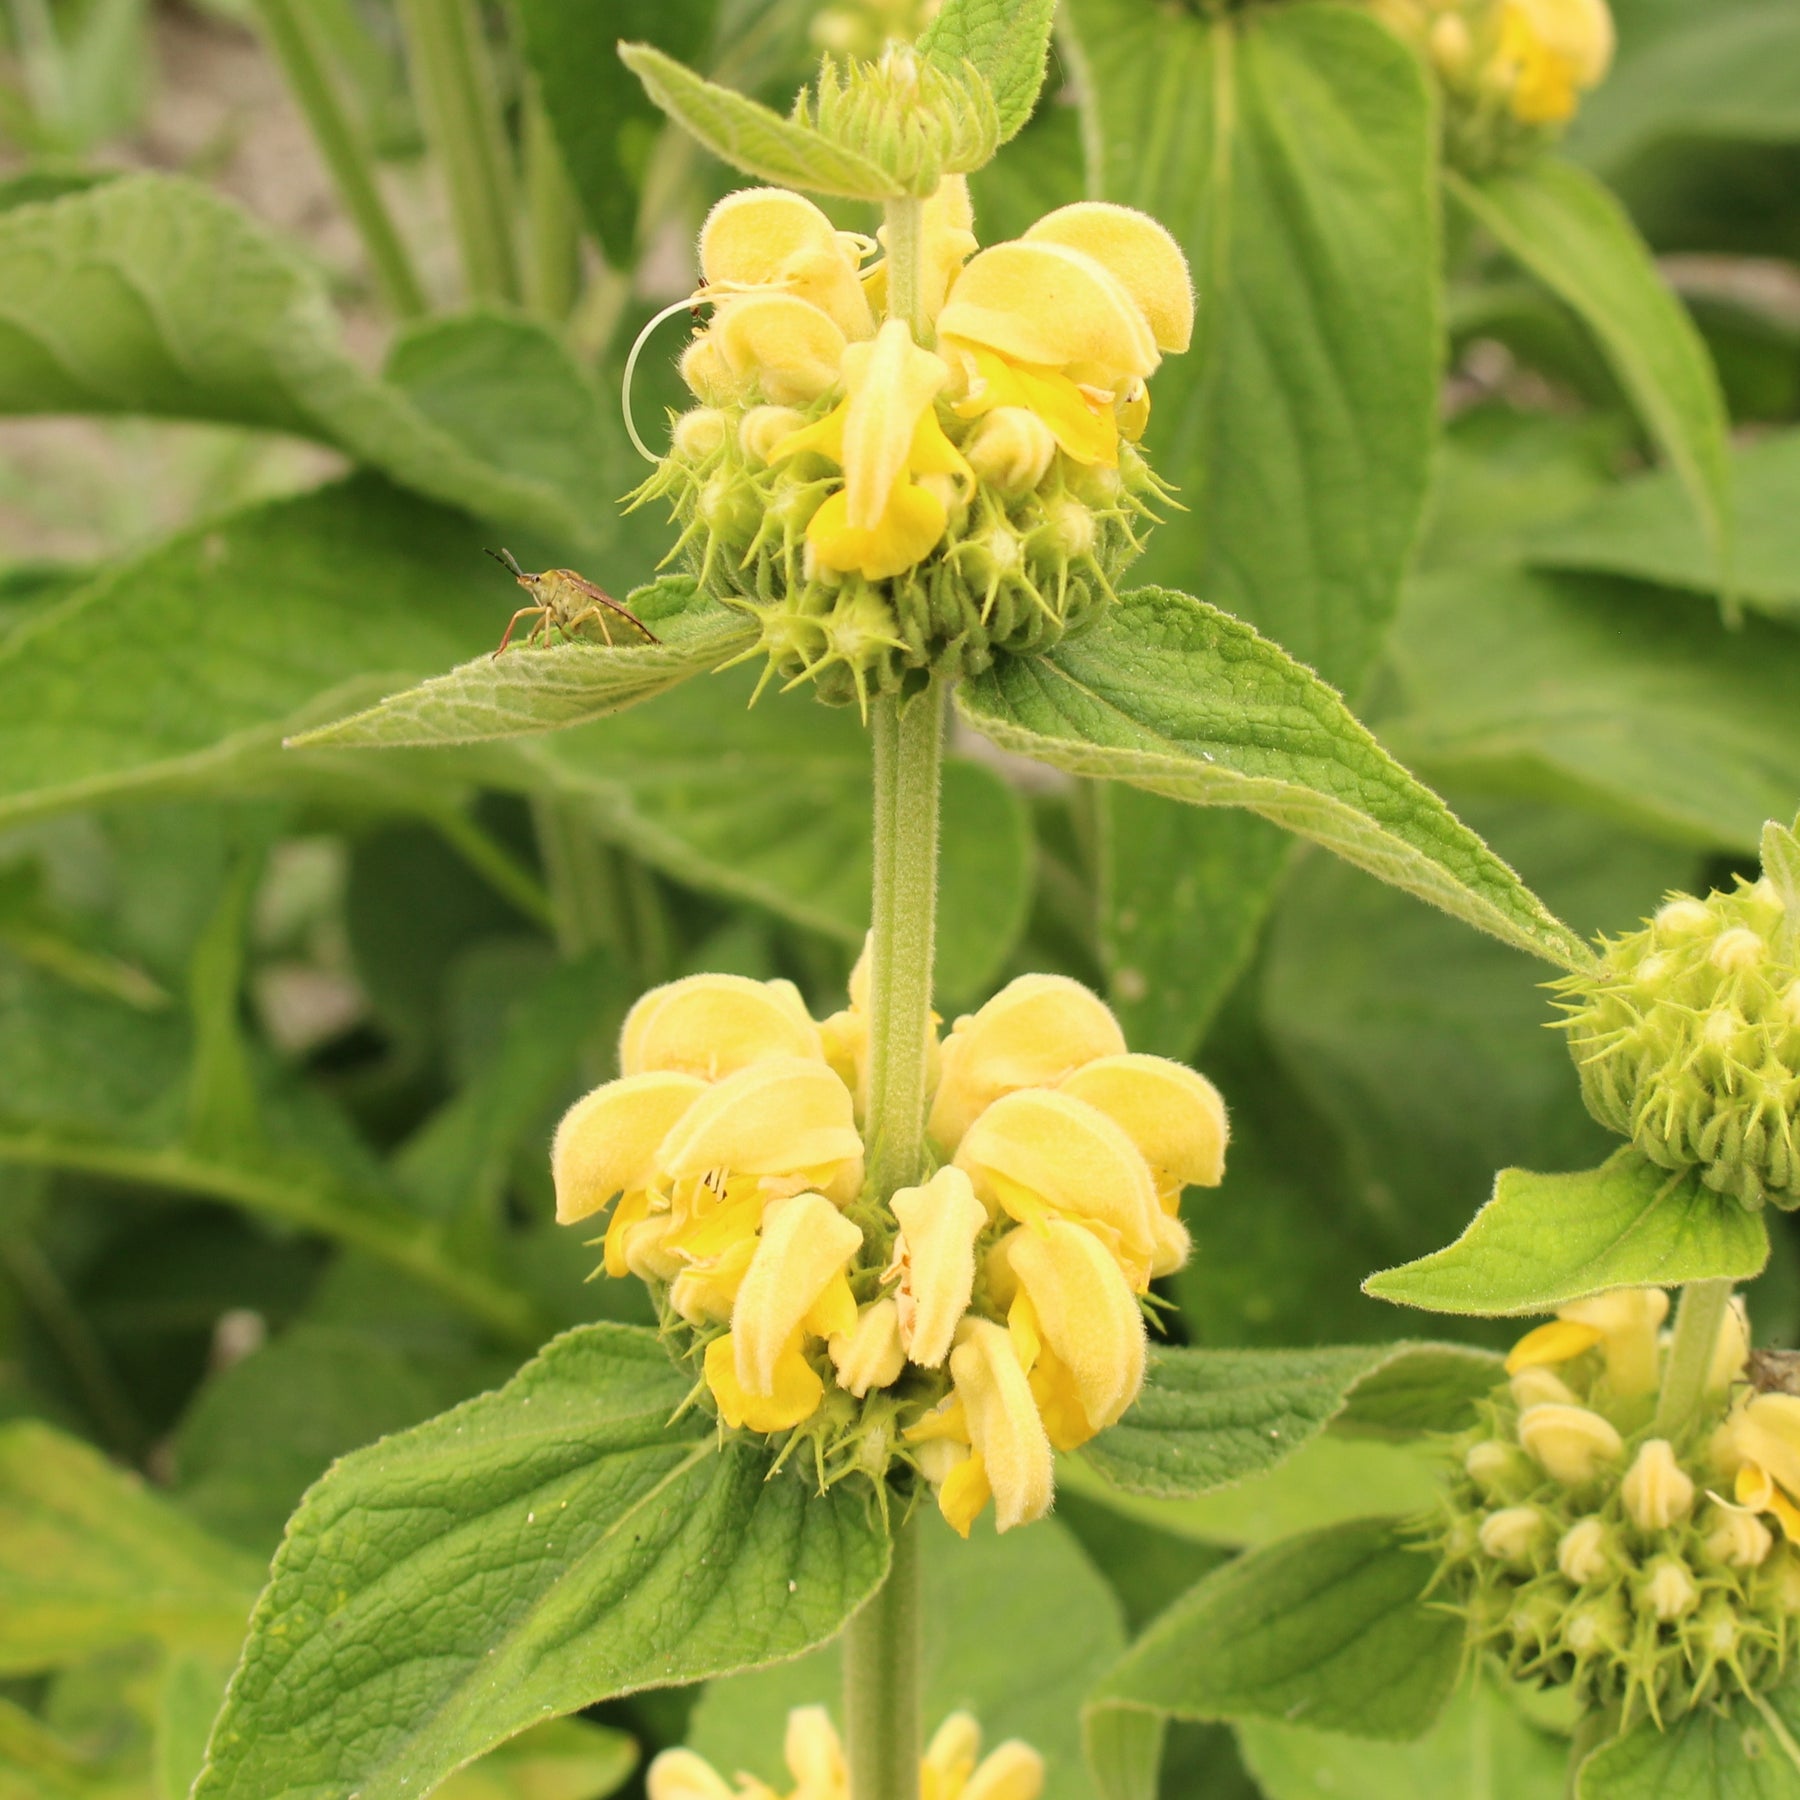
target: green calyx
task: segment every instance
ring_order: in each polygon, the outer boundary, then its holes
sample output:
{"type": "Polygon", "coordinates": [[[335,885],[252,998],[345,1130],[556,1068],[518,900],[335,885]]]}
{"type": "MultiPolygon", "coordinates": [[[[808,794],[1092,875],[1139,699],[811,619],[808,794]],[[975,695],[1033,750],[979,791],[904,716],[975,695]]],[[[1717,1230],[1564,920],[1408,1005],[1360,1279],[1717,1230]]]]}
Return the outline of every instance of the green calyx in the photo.
{"type": "Polygon", "coordinates": [[[1556,983],[1568,1016],[1563,1022],[1589,1111],[1663,1168],[1698,1171],[1707,1185],[1753,1209],[1769,1201],[1787,1211],[1800,1206],[1800,950],[1795,937],[1795,904],[1768,878],[1700,899],[1674,894],[1643,929],[1606,944],[1599,966],[1556,983]]]}
{"type": "Polygon", "coordinates": [[[811,451],[768,461],[780,437],[829,409],[823,400],[804,413],[776,407],[701,406],[675,420],[671,453],[633,497],[633,504],[664,498],[683,529],[670,558],[684,562],[709,593],[756,616],[769,677],[793,686],[809,680],[826,703],[867,705],[872,695],[913,690],[932,674],[952,678],[984,672],[999,652],[1030,653],[1048,649],[1114,598],[1114,582],[1142,547],[1141,533],[1166,495],[1136,447],[1120,441],[1117,468],[1080,465],[1059,451],[1028,463],[984,453],[994,436],[989,420],[965,421],[940,405],[938,421],[977,471],[971,488],[943,484],[949,522],[941,540],[919,564],[881,580],[824,569],[807,541],[807,527],[843,477],[835,464],[811,451]]]}
{"type": "Polygon", "coordinates": [[[875,59],[824,60],[815,92],[796,101],[794,120],[878,165],[914,197],[929,198],[945,175],[976,170],[992,159],[999,145],[999,120],[993,94],[980,73],[968,64],[952,71],[919,55],[911,46],[894,42],[875,59]]]}
{"type": "Polygon", "coordinates": [[[1446,1442],[1453,1464],[1424,1546],[1441,1559],[1436,1599],[1467,1619],[1471,1650],[1493,1656],[1513,1677],[1573,1689],[1585,1709],[1620,1719],[1622,1729],[1646,1714],[1661,1726],[1718,1698],[1767,1689],[1786,1666],[1800,1609],[1800,1561],[1757,1518],[1709,1497],[1708,1488],[1723,1485],[1707,1460],[1704,1434],[1667,1447],[1645,1427],[1581,1480],[1556,1479],[1518,1446],[1521,1407],[1502,1389],[1483,1410],[1482,1425],[1446,1442]],[[1646,1502],[1645,1465],[1654,1461],[1662,1476],[1659,1510],[1646,1502]]]}

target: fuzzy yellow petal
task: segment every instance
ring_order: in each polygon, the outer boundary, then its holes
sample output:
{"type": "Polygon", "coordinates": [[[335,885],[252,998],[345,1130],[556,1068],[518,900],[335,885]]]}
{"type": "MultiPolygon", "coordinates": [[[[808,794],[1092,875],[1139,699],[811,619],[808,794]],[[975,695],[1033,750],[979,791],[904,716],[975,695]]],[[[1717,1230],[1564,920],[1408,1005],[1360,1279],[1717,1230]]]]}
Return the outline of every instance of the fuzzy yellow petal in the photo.
{"type": "Polygon", "coordinates": [[[949,1363],[956,1392],[964,1405],[973,1450],[979,1457],[994,1495],[997,1527],[1002,1532],[1044,1516],[1053,1498],[1053,1458],[1050,1444],[1006,1329],[989,1321],[970,1318],[963,1322],[949,1363]]]}
{"type": "Polygon", "coordinates": [[[862,290],[857,258],[822,211],[799,194],[779,188],[753,188],[727,195],[714,206],[701,230],[699,246],[702,275],[708,287],[727,291],[776,286],[826,313],[849,337],[865,337],[873,326],[862,290]]]}
{"type": "Polygon", "coordinates": [[[711,1766],[695,1753],[684,1747],[662,1751],[650,1764],[645,1777],[648,1800],[739,1800],[738,1793],[711,1766]]]}
{"type": "Polygon", "coordinates": [[[1024,1089],[1004,1096],[985,1110],[964,1137],[955,1162],[968,1173],[978,1198],[1027,1225],[1040,1225],[1048,1215],[1091,1225],[1106,1237],[1136,1286],[1145,1286],[1157,1249],[1157,1220],[1163,1216],[1148,1166],[1124,1131],[1097,1108],[1058,1090],[1024,1089]]]}
{"type": "Polygon", "coordinates": [[[1143,1383],[1147,1351],[1144,1320],[1134,1294],[1110,1252],[1086,1228],[1055,1219],[1040,1233],[1022,1227],[1004,1240],[1005,1256],[1022,1289],[1030,1296],[1041,1336],[1070,1374],[1091,1436],[1116,1422],[1137,1397],[1143,1383]]]}
{"type": "Polygon", "coordinates": [[[875,528],[887,498],[907,466],[919,420],[950,376],[943,360],[917,346],[903,320],[889,319],[870,343],[851,346],[844,355],[844,381],[850,397],[844,424],[843,462],[851,526],[862,531],[875,528]]]}
{"type": "Polygon", "coordinates": [[[615,1195],[645,1189],[657,1176],[657,1154],[666,1135],[705,1090],[705,1083],[689,1074],[657,1072],[627,1077],[596,1089],[571,1106],[558,1126],[551,1152],[557,1221],[567,1225],[599,1213],[615,1195]]]}
{"type": "Polygon", "coordinates": [[[1063,976],[1031,975],[1016,978],[975,1013],[958,1019],[942,1047],[940,1076],[929,1119],[930,1134],[945,1152],[954,1152],[977,1115],[1002,1095],[1023,1088],[1053,1085],[1083,1063],[1126,1052],[1126,1044],[1117,1020],[1099,998],[1078,982],[1063,976]]]}
{"type": "Polygon", "coordinates": [[[944,502],[928,489],[903,479],[896,483],[873,528],[862,529],[850,524],[848,492],[844,488],[827,497],[810,519],[806,536],[821,564],[839,573],[859,573],[874,581],[902,573],[924,559],[943,537],[948,517],[944,502]]]}
{"type": "Polygon", "coordinates": [[[975,1521],[994,1495],[984,1462],[979,1453],[971,1451],[954,1464],[938,1485],[938,1502],[942,1516],[966,1540],[975,1521]]]}
{"type": "Polygon", "coordinates": [[[1058,447],[1080,464],[1117,466],[1118,423],[1113,408],[1091,401],[1073,379],[1059,370],[1033,367],[1013,362],[986,348],[975,347],[963,352],[962,360],[968,375],[968,394],[954,409],[960,417],[977,418],[1004,410],[1021,410],[1040,421],[1058,447]]]}
{"type": "Polygon", "coordinates": [[[959,1795],[980,1758],[981,1734],[979,1723],[971,1713],[959,1710],[947,1716],[930,1739],[924,1758],[925,1769],[937,1779],[939,1794],[954,1797],[959,1795]]]}
{"type": "Polygon", "coordinates": [[[708,1345],[704,1363],[705,1379],[723,1418],[730,1426],[767,1434],[788,1430],[810,1418],[824,1396],[824,1383],[802,1354],[798,1332],[778,1357],[772,1391],[767,1394],[746,1392],[737,1378],[733,1333],[727,1332],[708,1345]]]}
{"type": "Polygon", "coordinates": [[[1621,1288],[1574,1301],[1558,1309],[1559,1319],[1599,1329],[1608,1385],[1615,1399],[1642,1397],[1655,1392],[1659,1381],[1660,1358],[1659,1331],[1669,1311],[1669,1295],[1658,1287],[1621,1288]]]}
{"type": "Polygon", "coordinates": [[[1110,202],[1084,201],[1062,207],[1042,217],[1024,233],[1024,241],[1057,243],[1086,254],[1106,268],[1136,305],[1161,351],[1179,353],[1190,347],[1194,318],[1194,296],[1186,258],[1171,234],[1151,216],[1110,202]]]}
{"type": "MultiPolygon", "coordinates": [[[[773,1201],[763,1215],[761,1238],[737,1296],[731,1319],[739,1384],[747,1394],[769,1395],[773,1390],[777,1364],[793,1335],[843,1271],[862,1243],[862,1231],[821,1194],[805,1193],[773,1201]]],[[[849,1302],[850,1324],[855,1320],[854,1301],[849,1302]]]]}
{"type": "Polygon", "coordinates": [[[670,1304],[679,1316],[694,1327],[729,1321],[756,1250],[756,1238],[748,1232],[737,1241],[698,1261],[678,1257],[683,1262],[670,1287],[670,1304]]]}
{"type": "Polygon", "coordinates": [[[1753,1397],[1736,1418],[1736,1441],[1742,1455],[1768,1473],[1790,1496],[1800,1496],[1800,1397],[1783,1394],[1764,1394],[1753,1397]]]}
{"type": "Polygon", "coordinates": [[[784,1742],[784,1757],[791,1775],[799,1785],[797,1800],[819,1796],[819,1800],[830,1800],[831,1796],[848,1794],[849,1773],[841,1741],[824,1706],[807,1706],[789,1711],[784,1742]]]}
{"type": "Polygon", "coordinates": [[[1741,1296],[1733,1297],[1721,1322],[1708,1372],[1707,1391],[1721,1396],[1743,1377],[1749,1354],[1749,1324],[1745,1302],[1741,1296]]]}
{"type": "Polygon", "coordinates": [[[1060,1084],[1060,1090],[1092,1104],[1122,1127],[1150,1166],[1166,1207],[1188,1185],[1217,1186],[1222,1181],[1229,1130],[1225,1106],[1217,1088],[1201,1074],[1166,1058],[1129,1053],[1094,1060],[1071,1072],[1060,1084]]]}
{"type": "Polygon", "coordinates": [[[1592,1480],[1602,1468],[1617,1461],[1623,1455],[1623,1440],[1611,1422],[1589,1409],[1548,1403],[1527,1409],[1517,1421],[1520,1446],[1556,1480],[1575,1487],[1592,1480]]]}
{"type": "Polygon", "coordinates": [[[857,1398],[864,1398],[869,1392],[891,1386],[904,1371],[907,1359],[901,1336],[898,1305],[893,1298],[881,1298],[860,1310],[850,1331],[829,1336],[827,1350],[837,1375],[837,1384],[857,1398]]]}
{"type": "Polygon", "coordinates": [[[1602,1334],[1597,1327],[1559,1319],[1533,1329],[1513,1345],[1507,1356],[1504,1367],[1510,1376],[1531,1368],[1556,1365],[1572,1360],[1601,1342],[1602,1334]]]}
{"type": "Polygon", "coordinates": [[[975,1242],[987,1224],[987,1212],[963,1170],[949,1165],[922,1186],[897,1190],[890,1204],[904,1237],[905,1261],[898,1298],[901,1335],[909,1359],[922,1367],[940,1367],[951,1350],[957,1325],[969,1306],[975,1278],[975,1242]]]}
{"type": "Polygon", "coordinates": [[[1046,1777],[1046,1765],[1040,1753],[1022,1741],[1014,1739],[1003,1742],[975,1769],[959,1800],[1040,1800],[1046,1777]]]}
{"type": "Polygon", "coordinates": [[[829,315],[791,294],[773,290],[734,297],[719,304],[708,334],[735,380],[746,385],[754,380],[766,401],[782,407],[804,407],[820,397],[837,383],[847,340],[829,315]]]}
{"type": "Polygon", "coordinates": [[[687,977],[650,990],[629,1010],[621,1033],[620,1068],[627,1077],[651,1070],[683,1072],[712,1082],[764,1057],[778,1056],[821,1057],[820,1036],[792,982],[763,982],[733,975],[707,973],[687,977]]]}
{"type": "Polygon", "coordinates": [[[1050,368],[1090,365],[1119,380],[1151,374],[1160,360],[1152,330],[1124,287],[1092,256],[1058,243],[1014,241],[983,250],[969,262],[956,281],[938,318],[939,337],[993,350],[1010,361],[1050,368]]]}
{"type": "Polygon", "coordinates": [[[736,1175],[761,1177],[773,1187],[786,1178],[817,1189],[840,1204],[855,1196],[862,1178],[862,1144],[854,1126],[853,1103],[848,1089],[822,1060],[772,1056],[741,1069],[702,1094],[665,1139],[658,1156],[671,1178],[694,1178],[722,1168],[736,1175]]]}

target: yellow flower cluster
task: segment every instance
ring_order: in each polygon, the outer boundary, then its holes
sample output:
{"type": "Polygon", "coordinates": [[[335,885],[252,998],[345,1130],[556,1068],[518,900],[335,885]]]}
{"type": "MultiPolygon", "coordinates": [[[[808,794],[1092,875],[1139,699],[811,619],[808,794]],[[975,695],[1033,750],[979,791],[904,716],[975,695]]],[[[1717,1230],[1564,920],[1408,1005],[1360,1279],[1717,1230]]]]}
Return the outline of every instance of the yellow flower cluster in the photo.
{"type": "MultiPolygon", "coordinates": [[[[921,1762],[920,1800],[1040,1800],[1046,1769],[1042,1757],[1022,1740],[1008,1740],[982,1758],[980,1726],[972,1715],[962,1711],[949,1716],[934,1735],[921,1762]]],[[[825,1709],[814,1705],[789,1712],[783,1752],[794,1785],[785,1800],[851,1800],[848,1767],[840,1739],[825,1709]]],[[[663,1751],[649,1766],[646,1781],[649,1800],[784,1800],[779,1791],[745,1773],[729,1784],[705,1759],[686,1749],[663,1751]]]]}
{"type": "Polygon", "coordinates": [[[803,1428],[820,1439],[820,1469],[883,1474],[890,1454],[915,1464],[935,1486],[944,1515],[964,1534],[991,1497],[1001,1530],[1041,1516],[1052,1502],[1054,1449],[1073,1449],[1118,1420],[1140,1390],[1147,1351],[1142,1300],[1153,1278],[1181,1267],[1190,1245],[1178,1211],[1183,1188],[1220,1182],[1228,1127],[1218,1092],[1199,1074],[1161,1058],[1129,1054],[1115,1017],[1089,990],[1061,976],[1023,976],[954,1027],[935,1055],[929,1134],[939,1164],[925,1181],[890,1194],[866,1193],[858,1119],[867,1061],[866,972],[859,965],[847,1009],[817,1024],[790,983],[701,974],[648,993],[627,1016],[620,1049],[621,1077],[579,1100],[559,1126],[552,1154],[559,1221],[574,1224],[612,1208],[604,1238],[606,1272],[647,1281],[671,1333],[684,1333],[724,1423],[768,1435],[803,1428]]]}
{"type": "Polygon", "coordinates": [[[1657,1289],[1620,1289],[1574,1302],[1518,1342],[1507,1360],[1508,1386],[1490,1404],[1483,1427],[1459,1440],[1437,1547],[1479,1642],[1499,1655],[1516,1675],[1573,1683],[1593,1705],[1643,1706],[1659,1720],[1715,1697],[1723,1683],[1746,1692],[1784,1662],[1800,1598],[1800,1555],[1779,1546],[1762,1515],[1775,1517],[1791,1540],[1800,1517],[1789,1482],[1800,1485],[1800,1401],[1773,1395],[1750,1397],[1743,1385],[1749,1327],[1740,1303],[1723,1319],[1706,1378],[1707,1420],[1672,1443],[1653,1423],[1666,1355],[1667,1294],[1657,1289]]]}
{"type": "Polygon", "coordinates": [[[1148,419],[1147,377],[1192,336],[1193,300],[1186,262],[1174,239],[1150,217],[1120,206],[1086,201],[1050,212],[1017,240],[978,251],[965,178],[952,174],[921,207],[911,256],[919,302],[911,317],[884,316],[895,249],[864,271],[883,241],[840,230],[803,195],[772,187],[742,190],[719,201],[700,232],[701,285],[693,299],[713,311],[682,357],[681,374],[700,405],[674,419],[672,451],[640,493],[668,495],[685,527],[681,542],[705,586],[764,615],[765,647],[785,673],[842,665],[864,676],[886,654],[877,685],[889,686],[954,640],[964,654],[1054,634],[1102,594],[1138,544],[1132,527],[1154,485],[1133,445],[1148,419]]]}
{"type": "Polygon", "coordinates": [[[1487,168],[1541,142],[1546,131],[1565,125],[1576,113],[1581,95],[1599,85],[1610,68],[1615,46],[1614,26],[1606,0],[1370,0],[1378,14],[1419,50],[1445,94],[1448,146],[1467,167],[1487,168]]]}

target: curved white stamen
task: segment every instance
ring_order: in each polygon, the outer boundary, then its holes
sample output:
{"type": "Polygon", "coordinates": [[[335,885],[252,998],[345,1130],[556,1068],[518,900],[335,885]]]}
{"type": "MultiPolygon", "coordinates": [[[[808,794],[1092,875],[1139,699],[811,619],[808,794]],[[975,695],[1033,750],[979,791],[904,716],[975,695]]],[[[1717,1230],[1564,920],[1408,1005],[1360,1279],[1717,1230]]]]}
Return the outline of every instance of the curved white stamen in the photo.
{"type": "Polygon", "coordinates": [[[704,293],[698,293],[675,301],[654,315],[640,331],[630,351],[623,371],[621,391],[622,412],[628,435],[641,456],[653,464],[659,464],[663,459],[647,446],[635,427],[631,406],[631,387],[638,358],[649,336],[665,320],[705,299],[704,293]]]}

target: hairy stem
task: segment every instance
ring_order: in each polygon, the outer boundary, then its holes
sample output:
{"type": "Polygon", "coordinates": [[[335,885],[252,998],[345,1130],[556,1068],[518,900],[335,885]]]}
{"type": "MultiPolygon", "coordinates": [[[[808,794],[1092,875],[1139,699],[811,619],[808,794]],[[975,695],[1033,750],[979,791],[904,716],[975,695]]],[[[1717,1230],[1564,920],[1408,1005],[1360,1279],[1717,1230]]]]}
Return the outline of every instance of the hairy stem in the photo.
{"type": "Polygon", "coordinates": [[[870,960],[870,1091],[866,1132],[872,1185],[882,1196],[919,1180],[924,1171],[927,1057],[931,1018],[944,692],[935,684],[903,705],[899,696],[881,696],[872,708],[874,763],[874,886],[870,960]]]}
{"type": "Polygon", "coordinates": [[[474,0],[399,0],[398,10],[407,46],[409,66],[428,140],[444,178],[469,292],[476,299],[517,301],[520,293],[513,229],[509,154],[474,0]]]}
{"type": "Polygon", "coordinates": [[[1687,1284],[1682,1290],[1674,1333],[1665,1368],[1655,1419],[1657,1434],[1674,1441],[1689,1427],[1701,1406],[1720,1330],[1731,1300],[1733,1284],[1730,1280],[1706,1280],[1687,1284]]]}
{"type": "Polygon", "coordinates": [[[409,319],[423,315],[428,305],[413,263],[380,191],[374,161],[364,134],[356,128],[335,84],[307,7],[292,0],[256,0],[258,14],[290,89],[327,164],[339,194],[358,231],[384,299],[398,316],[409,319]]]}
{"type": "Polygon", "coordinates": [[[892,1564],[886,1584],[850,1622],[845,1632],[844,1703],[851,1800],[918,1800],[922,1737],[921,1690],[922,1605],[919,1530],[916,1518],[900,1527],[894,1538],[892,1564]]]}
{"type": "Polygon", "coordinates": [[[887,306],[889,316],[904,319],[916,340],[924,342],[929,334],[923,314],[921,291],[921,249],[923,201],[905,197],[886,203],[885,211],[887,306]]]}

